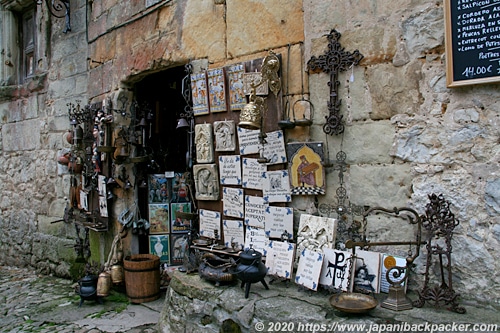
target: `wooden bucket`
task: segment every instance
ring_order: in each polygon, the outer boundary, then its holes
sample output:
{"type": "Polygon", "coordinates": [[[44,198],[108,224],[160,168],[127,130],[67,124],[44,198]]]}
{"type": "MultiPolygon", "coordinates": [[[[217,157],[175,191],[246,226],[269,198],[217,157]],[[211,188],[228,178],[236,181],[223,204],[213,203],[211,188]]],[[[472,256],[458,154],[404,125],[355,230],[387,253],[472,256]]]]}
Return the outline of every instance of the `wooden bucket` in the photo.
{"type": "Polygon", "coordinates": [[[149,254],[138,254],[126,257],[124,261],[125,280],[126,292],[130,302],[133,303],[143,303],[152,301],[158,299],[160,296],[160,259],[158,256],[149,254]]]}

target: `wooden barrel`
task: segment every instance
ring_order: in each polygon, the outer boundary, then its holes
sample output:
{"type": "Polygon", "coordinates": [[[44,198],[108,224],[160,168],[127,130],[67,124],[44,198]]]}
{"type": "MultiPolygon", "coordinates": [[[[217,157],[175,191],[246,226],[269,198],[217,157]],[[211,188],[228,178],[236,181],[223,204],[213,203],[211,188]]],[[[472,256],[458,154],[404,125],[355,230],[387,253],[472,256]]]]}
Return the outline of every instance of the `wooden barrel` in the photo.
{"type": "Polygon", "coordinates": [[[139,254],[129,256],[124,259],[125,283],[127,295],[131,303],[143,303],[152,301],[158,299],[160,296],[160,259],[158,256],[149,254],[139,254]]]}

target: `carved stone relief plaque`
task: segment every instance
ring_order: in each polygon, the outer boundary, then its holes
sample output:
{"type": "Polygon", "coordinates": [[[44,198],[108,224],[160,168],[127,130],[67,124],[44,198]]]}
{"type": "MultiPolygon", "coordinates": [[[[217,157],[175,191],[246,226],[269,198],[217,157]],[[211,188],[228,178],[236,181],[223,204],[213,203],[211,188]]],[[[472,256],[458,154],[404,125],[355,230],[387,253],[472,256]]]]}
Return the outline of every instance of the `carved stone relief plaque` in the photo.
{"type": "Polygon", "coordinates": [[[207,164],[205,165],[194,165],[193,168],[194,177],[196,193],[196,200],[219,200],[219,179],[216,164],[207,164]]]}
{"type": "Polygon", "coordinates": [[[215,121],[214,124],[215,141],[216,151],[234,151],[236,147],[235,132],[235,125],[233,120],[226,121],[215,121]]]}
{"type": "Polygon", "coordinates": [[[214,150],[213,143],[212,124],[197,124],[195,127],[195,136],[196,154],[196,158],[198,163],[214,163],[214,150]]]}

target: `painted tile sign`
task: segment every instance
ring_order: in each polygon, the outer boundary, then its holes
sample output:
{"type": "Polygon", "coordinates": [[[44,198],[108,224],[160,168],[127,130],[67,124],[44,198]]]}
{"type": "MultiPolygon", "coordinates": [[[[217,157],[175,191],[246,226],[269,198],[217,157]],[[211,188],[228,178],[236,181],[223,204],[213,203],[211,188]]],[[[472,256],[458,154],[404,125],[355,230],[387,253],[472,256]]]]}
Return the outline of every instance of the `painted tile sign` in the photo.
{"type": "Polygon", "coordinates": [[[267,253],[266,258],[266,266],[268,269],[268,274],[273,275],[287,279],[291,279],[291,276],[293,268],[293,263],[295,248],[295,244],[286,242],[276,241],[270,241],[268,245],[267,253]]]}
{"type": "Polygon", "coordinates": [[[284,170],[279,170],[277,171],[268,171],[263,174],[263,197],[266,202],[291,202],[291,195],[288,171],[284,170]]]}
{"type": "Polygon", "coordinates": [[[227,216],[239,218],[244,218],[244,204],[243,189],[238,188],[223,187],[223,215],[227,216]]]}
{"type": "Polygon", "coordinates": [[[238,155],[230,155],[226,156],[219,156],[220,181],[221,184],[226,185],[241,185],[242,181],[241,172],[241,157],[238,155]]]}
{"type": "Polygon", "coordinates": [[[268,205],[263,201],[265,200],[261,197],[245,195],[245,216],[244,220],[246,225],[255,227],[264,228],[265,226],[265,212],[268,205]]]}
{"type": "Polygon", "coordinates": [[[207,78],[209,94],[210,103],[210,112],[221,112],[227,110],[226,101],[224,68],[217,68],[215,69],[211,69],[207,71],[207,78]]]}
{"type": "Polygon", "coordinates": [[[318,283],[320,276],[321,271],[323,264],[323,254],[320,252],[312,251],[305,248],[300,254],[299,262],[295,278],[295,283],[304,286],[304,287],[315,291],[318,287],[318,283]]]}
{"type": "Polygon", "coordinates": [[[245,155],[258,153],[260,145],[259,141],[259,137],[260,130],[252,130],[244,129],[238,126],[237,130],[239,146],[240,151],[240,155],[245,155]]]}
{"type": "Polygon", "coordinates": [[[293,238],[293,209],[288,207],[284,207],[268,206],[265,211],[265,225],[266,235],[270,238],[280,238],[285,231],[289,235],[288,237],[289,239],[293,238]]]}
{"type": "Polygon", "coordinates": [[[267,169],[266,165],[259,163],[257,159],[253,158],[242,158],[242,187],[250,189],[257,189],[261,190],[263,185],[262,180],[262,175],[267,169]]]}
{"type": "Polygon", "coordinates": [[[217,230],[218,235],[221,235],[221,229],[220,225],[221,221],[221,215],[219,212],[202,209],[200,209],[199,212],[200,235],[211,238],[215,238],[215,230],[217,230]]]}

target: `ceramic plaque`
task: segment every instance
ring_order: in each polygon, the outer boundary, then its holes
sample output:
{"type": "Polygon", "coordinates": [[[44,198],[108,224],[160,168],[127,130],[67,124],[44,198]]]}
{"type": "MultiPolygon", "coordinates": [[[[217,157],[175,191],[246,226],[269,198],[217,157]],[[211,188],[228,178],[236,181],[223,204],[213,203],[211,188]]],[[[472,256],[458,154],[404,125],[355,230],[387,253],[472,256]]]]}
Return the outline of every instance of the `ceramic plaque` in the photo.
{"type": "Polygon", "coordinates": [[[243,189],[238,188],[223,187],[222,191],[223,197],[223,214],[226,216],[234,217],[243,219],[244,215],[244,202],[243,189]]]}
{"type": "Polygon", "coordinates": [[[228,79],[228,86],[230,106],[231,110],[234,111],[241,110],[246,103],[246,99],[245,94],[243,88],[243,78],[245,70],[244,64],[240,63],[226,67],[226,71],[228,79]]]}
{"type": "Polygon", "coordinates": [[[169,204],[168,203],[164,204],[149,204],[149,218],[150,228],[149,230],[150,234],[167,233],[170,231],[170,215],[169,204]]]}
{"type": "Polygon", "coordinates": [[[379,279],[381,254],[377,252],[360,250],[356,250],[354,273],[352,278],[351,291],[365,293],[365,292],[372,293],[379,293],[380,291],[379,279]]]}
{"type": "Polygon", "coordinates": [[[206,75],[205,71],[200,73],[192,74],[191,77],[191,86],[194,116],[205,115],[209,113],[209,103],[207,85],[206,79],[206,75]]]}
{"type": "MultiPolygon", "coordinates": [[[[394,266],[406,267],[407,262],[405,258],[388,254],[382,254],[382,257],[380,265],[380,282],[379,291],[384,293],[388,293],[390,284],[387,280],[386,274],[388,269],[394,266]]],[[[405,278],[404,272],[401,277],[392,279],[398,281],[405,278]]],[[[404,282],[400,284],[405,287],[405,292],[408,285],[404,282]]]]}
{"type": "Polygon", "coordinates": [[[304,143],[291,143],[287,144],[287,152],[289,160],[289,167],[292,195],[324,195],[326,190],[325,179],[325,174],[322,162],[324,161],[324,150],[322,142],[308,142],[304,143]]]}
{"type": "Polygon", "coordinates": [[[172,194],[171,197],[172,197],[171,202],[185,202],[190,201],[190,196],[188,183],[190,179],[190,172],[185,172],[183,173],[174,173],[174,176],[171,181],[172,194]]]}
{"type": "Polygon", "coordinates": [[[214,121],[215,147],[215,151],[234,151],[236,147],[236,139],[235,126],[234,121],[231,120],[227,121],[214,121]]]}
{"type": "Polygon", "coordinates": [[[172,226],[171,230],[173,233],[182,232],[188,232],[191,228],[191,219],[182,216],[182,213],[191,213],[191,203],[187,202],[182,203],[171,203],[171,226],[172,226]]]}
{"type": "Polygon", "coordinates": [[[241,157],[238,155],[224,155],[219,157],[220,183],[224,185],[241,185],[242,181],[241,170],[241,157]]]}
{"type": "Polygon", "coordinates": [[[237,131],[239,145],[240,155],[244,155],[260,153],[259,152],[260,145],[259,140],[259,136],[260,130],[252,130],[244,129],[238,126],[237,131]]]}
{"type": "Polygon", "coordinates": [[[320,284],[344,291],[348,291],[350,289],[349,282],[354,267],[351,260],[352,254],[351,252],[337,250],[325,248],[323,250],[325,256],[320,279],[320,284]]]}
{"type": "Polygon", "coordinates": [[[199,163],[213,163],[214,161],[213,133],[212,132],[212,124],[196,124],[195,127],[195,135],[196,157],[196,161],[199,163]]]}
{"type": "Polygon", "coordinates": [[[289,175],[287,170],[279,170],[277,171],[268,171],[264,172],[263,177],[263,197],[266,202],[291,202],[291,194],[289,180],[289,175]]]}
{"type": "Polygon", "coordinates": [[[316,250],[320,251],[326,248],[333,248],[335,243],[337,224],[337,220],[333,218],[309,215],[310,214],[301,214],[299,222],[299,226],[297,236],[297,251],[301,251],[305,248],[312,250],[316,250]]]}
{"type": "Polygon", "coordinates": [[[214,164],[201,164],[199,165],[194,165],[193,168],[194,177],[196,193],[196,200],[219,200],[219,179],[217,170],[217,166],[214,164]]]}
{"type": "Polygon", "coordinates": [[[266,234],[268,238],[276,238],[280,239],[285,231],[289,235],[288,238],[289,240],[293,239],[293,209],[288,207],[267,206],[265,212],[265,228],[266,234]]]}
{"type": "Polygon", "coordinates": [[[221,215],[219,212],[210,210],[200,209],[199,212],[199,220],[200,236],[211,238],[215,238],[215,230],[217,230],[218,235],[221,235],[221,229],[220,225],[221,221],[221,215]]]}
{"type": "Polygon", "coordinates": [[[285,163],[287,162],[287,158],[286,154],[283,131],[279,130],[265,134],[267,135],[266,139],[267,143],[264,145],[263,156],[270,161],[266,165],[271,165],[285,163]]]}
{"type": "Polygon", "coordinates": [[[232,249],[232,242],[237,249],[241,250],[241,246],[245,244],[244,233],[244,228],[243,221],[239,220],[223,220],[223,226],[224,244],[228,249],[232,249]]]}
{"type": "Polygon", "coordinates": [[[323,263],[323,253],[305,249],[299,254],[299,261],[295,278],[295,283],[301,285],[306,288],[316,291],[317,289],[323,263]]]}
{"type": "Polygon", "coordinates": [[[210,112],[214,113],[219,112],[227,111],[226,96],[226,91],[224,69],[222,68],[218,68],[214,69],[207,70],[207,81],[209,93],[209,98],[210,112]]]}
{"type": "Polygon", "coordinates": [[[268,269],[268,274],[287,279],[291,279],[295,249],[295,244],[286,242],[278,241],[270,241],[268,245],[267,251],[266,260],[265,264],[268,269]]]}
{"type": "Polygon", "coordinates": [[[268,239],[265,235],[265,232],[263,228],[258,228],[250,226],[246,226],[245,233],[245,249],[251,248],[256,250],[260,252],[264,256],[266,256],[267,249],[268,239]]]}
{"type": "Polygon", "coordinates": [[[262,180],[263,180],[262,176],[265,171],[267,171],[267,168],[265,164],[259,163],[257,159],[253,158],[242,158],[242,188],[255,189],[262,190],[263,184],[262,180]]]}
{"type": "Polygon", "coordinates": [[[245,225],[261,228],[265,228],[265,213],[267,205],[262,197],[253,196],[245,195],[245,225]]]}

